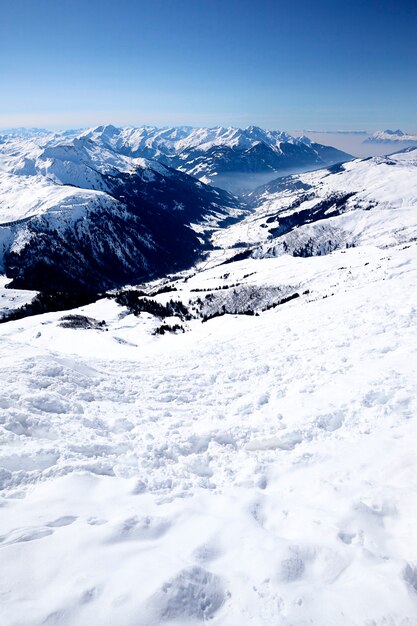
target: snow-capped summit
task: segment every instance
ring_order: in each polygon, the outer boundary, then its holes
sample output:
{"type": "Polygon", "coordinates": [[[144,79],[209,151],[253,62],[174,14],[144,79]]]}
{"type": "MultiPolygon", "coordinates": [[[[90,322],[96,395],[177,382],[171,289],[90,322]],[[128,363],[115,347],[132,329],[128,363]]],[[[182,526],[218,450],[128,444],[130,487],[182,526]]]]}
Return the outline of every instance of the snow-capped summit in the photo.
{"type": "Polygon", "coordinates": [[[405,134],[404,132],[399,129],[395,130],[387,129],[382,133],[394,136],[404,136],[405,134]]]}
{"type": "Polygon", "coordinates": [[[295,138],[295,142],[302,143],[307,145],[311,145],[313,143],[311,139],[305,135],[300,135],[299,137],[295,138]]]}

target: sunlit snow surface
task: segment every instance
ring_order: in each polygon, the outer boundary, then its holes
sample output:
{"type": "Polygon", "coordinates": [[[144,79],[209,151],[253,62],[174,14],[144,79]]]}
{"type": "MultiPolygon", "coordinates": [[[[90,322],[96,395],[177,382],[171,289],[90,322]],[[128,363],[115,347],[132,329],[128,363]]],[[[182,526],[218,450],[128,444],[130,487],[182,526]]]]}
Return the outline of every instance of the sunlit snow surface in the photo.
{"type": "MultiPolygon", "coordinates": [[[[417,624],[417,463],[416,459],[417,301],[416,196],[409,156],[404,168],[403,186],[384,164],[361,170],[355,178],[374,190],[370,197],[361,197],[363,207],[334,218],[337,227],[356,236],[356,247],[336,249],[326,256],[253,258],[215,267],[248,232],[262,246],[260,225],[267,210],[282,206],[280,197],[267,198],[257,214],[217,235],[222,247],[193,276],[177,279],[178,292],[157,296],[161,301],[175,296],[186,302],[198,295],[193,289],[209,290],[234,284],[293,287],[301,297],[256,316],[223,316],[206,322],[188,321],[185,334],[152,336],[158,321],[144,313],[138,319],[108,299],[76,311],[107,323],[108,330],[77,330],[60,327],[61,312],[0,324],[0,431],[3,444],[0,451],[0,605],[1,625],[144,626],[210,623],[225,626],[352,626],[412,626],[417,624]],[[368,200],[380,205],[368,211],[368,200]]],[[[352,164],[340,178],[354,187],[352,164]]],[[[333,184],[331,177],[316,184],[333,184]]]]}
{"type": "MultiPolygon", "coordinates": [[[[13,137],[6,138],[0,145],[0,225],[16,222],[38,215],[53,213],[63,216],[67,215],[75,219],[81,216],[97,201],[105,205],[117,204],[116,200],[107,194],[108,189],[103,181],[103,176],[134,172],[147,181],[152,175],[150,163],[144,159],[132,159],[98,146],[84,138],[73,138],[67,140],[58,134],[31,138],[13,137]]],[[[151,164],[153,170],[168,172],[166,168],[155,162],[151,164]]]]}

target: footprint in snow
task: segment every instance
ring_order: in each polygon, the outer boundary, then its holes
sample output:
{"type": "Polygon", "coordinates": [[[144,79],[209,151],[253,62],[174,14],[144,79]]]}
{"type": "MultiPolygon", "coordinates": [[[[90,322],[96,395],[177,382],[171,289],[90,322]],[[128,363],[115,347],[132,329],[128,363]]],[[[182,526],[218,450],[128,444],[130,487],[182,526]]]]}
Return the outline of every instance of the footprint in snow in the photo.
{"type": "Polygon", "coordinates": [[[270,396],[269,392],[266,392],[259,395],[257,402],[258,409],[259,408],[269,403],[270,396]]]}
{"type": "Polygon", "coordinates": [[[75,522],[77,518],[76,516],[63,516],[59,518],[46,524],[47,527],[54,528],[67,526],[75,522]]]}
{"type": "Polygon", "coordinates": [[[417,592],[417,566],[412,563],[407,563],[402,572],[402,577],[408,586],[415,592],[417,592]]]}
{"type": "Polygon", "coordinates": [[[108,520],[102,518],[98,518],[93,516],[94,517],[90,517],[86,520],[89,525],[92,526],[99,526],[108,523],[108,520]]]}
{"type": "Polygon", "coordinates": [[[0,538],[0,544],[4,546],[18,543],[27,542],[40,539],[50,535],[54,532],[51,528],[43,527],[38,528],[32,527],[25,528],[16,529],[5,535],[0,538]]]}
{"type": "Polygon", "coordinates": [[[280,577],[282,581],[287,582],[293,582],[300,579],[304,575],[305,569],[305,564],[303,560],[300,556],[295,555],[288,559],[286,559],[281,562],[280,573],[280,577]]]}
{"type": "Polygon", "coordinates": [[[303,441],[303,434],[300,432],[292,432],[280,437],[276,436],[263,439],[252,439],[244,448],[249,451],[263,451],[279,449],[289,451],[293,449],[297,445],[303,441]]]}
{"type": "Polygon", "coordinates": [[[63,516],[47,523],[44,527],[28,527],[15,529],[7,534],[0,537],[0,542],[3,546],[12,544],[32,541],[44,538],[54,533],[53,529],[70,525],[78,518],[74,516],[63,516]]]}
{"type": "Polygon", "coordinates": [[[194,566],[183,570],[169,580],[150,598],[149,605],[155,616],[154,624],[164,621],[184,624],[190,620],[198,620],[204,622],[211,620],[224,603],[228,595],[225,591],[221,580],[218,576],[198,566],[194,566]]]}
{"type": "Polygon", "coordinates": [[[329,432],[332,432],[339,429],[343,425],[344,417],[342,412],[334,412],[336,413],[325,414],[321,415],[317,418],[316,423],[319,428],[329,432]]]}
{"type": "Polygon", "coordinates": [[[212,561],[221,556],[221,550],[215,541],[210,541],[200,545],[194,550],[192,555],[194,559],[198,562],[202,564],[212,561]]]}
{"type": "Polygon", "coordinates": [[[338,538],[344,543],[347,545],[351,545],[353,540],[356,536],[356,533],[353,533],[340,531],[338,534],[338,538]]]}
{"type": "Polygon", "coordinates": [[[261,500],[256,500],[256,501],[252,503],[249,510],[251,515],[256,522],[262,527],[264,526],[265,522],[264,508],[261,500]]]}
{"type": "Polygon", "coordinates": [[[107,539],[105,543],[116,543],[125,541],[148,540],[154,540],[159,538],[165,534],[171,526],[171,522],[167,519],[149,516],[140,517],[134,516],[124,520],[116,526],[107,539]]]}
{"type": "Polygon", "coordinates": [[[81,605],[87,604],[97,598],[99,594],[99,589],[96,587],[92,587],[88,589],[87,589],[82,593],[79,601],[81,605]]]}

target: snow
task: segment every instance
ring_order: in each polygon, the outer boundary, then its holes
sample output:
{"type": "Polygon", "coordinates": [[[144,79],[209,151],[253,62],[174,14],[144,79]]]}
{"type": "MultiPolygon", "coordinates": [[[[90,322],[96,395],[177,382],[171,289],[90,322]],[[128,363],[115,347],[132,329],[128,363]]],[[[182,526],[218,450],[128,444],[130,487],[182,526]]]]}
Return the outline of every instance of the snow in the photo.
{"type": "Polygon", "coordinates": [[[104,192],[92,190],[75,188],[69,185],[57,185],[52,183],[47,179],[41,176],[17,176],[6,173],[0,171],[0,227],[32,217],[49,213],[66,213],[74,218],[82,215],[88,207],[93,207],[98,200],[103,204],[110,204],[113,200],[104,192]]]}
{"type": "Polygon", "coordinates": [[[112,203],[113,197],[103,195],[108,191],[103,177],[134,173],[142,176],[144,180],[152,180],[154,171],[170,177],[170,170],[156,162],[151,162],[145,159],[124,156],[95,143],[82,135],[73,137],[62,132],[55,135],[40,135],[29,138],[17,136],[7,137],[5,142],[1,144],[0,159],[0,224],[15,222],[33,216],[47,213],[52,209],[60,211],[64,207],[81,205],[87,206],[95,202],[112,203]]]}
{"type": "MultiPolygon", "coordinates": [[[[197,622],[212,616],[215,624],[268,623],[279,615],[282,623],[351,624],[391,617],[396,621],[417,615],[412,585],[415,554],[413,519],[416,512],[414,442],[415,432],[415,313],[407,294],[415,287],[416,265],[411,253],[403,252],[385,271],[398,277],[361,287],[352,280],[352,289],[327,299],[264,314],[259,318],[214,320],[185,335],[141,342],[141,328],[130,327],[121,319],[108,333],[96,331],[83,356],[74,355],[91,332],[56,329],[56,314],[10,323],[2,328],[2,378],[7,395],[3,397],[5,448],[1,462],[5,493],[1,524],[4,575],[5,623],[107,623],[197,622]],[[109,338],[123,335],[137,340],[137,346],[110,343],[109,338]],[[57,337],[57,343],[41,340],[44,329],[57,337]],[[94,356],[93,343],[102,344],[102,358],[94,356]],[[397,266],[406,263],[407,274],[397,266]]],[[[89,308],[98,318],[113,315],[100,303],[89,308]]]]}
{"type": "Polygon", "coordinates": [[[8,279],[4,276],[0,276],[0,318],[6,313],[31,302],[37,294],[37,292],[5,288],[9,282],[10,284],[10,279],[8,279]]]}
{"type": "Polygon", "coordinates": [[[225,626],[281,624],[285,626],[411,626],[417,623],[417,472],[415,451],[417,407],[415,384],[417,373],[417,272],[415,152],[384,160],[355,161],[333,175],[326,171],[300,175],[317,194],[307,207],[335,192],[355,192],[345,213],[299,228],[331,227],[355,239],[356,245],[305,258],[284,254],[220,264],[239,250],[234,244],[250,240],[254,248],[269,244],[262,224],[267,216],[285,210],[297,195],[288,190],[262,196],[259,207],[250,217],[215,234],[216,248],[204,263],[169,280],[175,291],[155,296],[160,303],[177,298],[189,305],[207,294],[250,294],[254,288],[298,292],[299,297],[255,316],[226,315],[201,323],[201,318],[184,322],[186,333],[152,335],[160,321],[146,313],[136,317],[108,298],[72,311],[106,323],[105,328],[65,329],[60,319],[69,312],[51,313],[0,324],[0,484],[0,594],[2,626],[115,624],[119,626],[210,623],[225,626]]]}
{"type": "Polygon", "coordinates": [[[388,157],[375,157],[371,159],[355,160],[344,164],[336,174],[323,170],[302,174],[288,178],[287,188],[274,192],[268,191],[268,184],[265,190],[260,192],[256,200],[257,210],[229,228],[215,233],[213,242],[222,251],[213,253],[214,262],[218,262],[220,256],[227,259],[240,251],[236,246],[248,245],[253,248],[255,257],[272,256],[302,247],[309,241],[313,241],[318,255],[336,248],[354,245],[377,245],[382,247],[409,241],[417,236],[415,214],[417,203],[417,150],[411,150],[388,157]],[[307,209],[312,209],[322,201],[326,201],[337,194],[347,194],[345,210],[339,215],[304,224],[278,239],[271,239],[270,228],[277,227],[283,216],[300,214],[307,209]],[[305,189],[291,188],[292,181],[304,183],[305,189]],[[294,203],[294,208],[288,209],[294,203]]]}
{"type": "Polygon", "coordinates": [[[365,143],[384,143],[403,144],[404,146],[407,144],[413,145],[413,144],[417,143],[417,134],[409,133],[405,133],[399,129],[394,131],[388,129],[384,131],[378,131],[369,136],[365,141],[365,143]]]}

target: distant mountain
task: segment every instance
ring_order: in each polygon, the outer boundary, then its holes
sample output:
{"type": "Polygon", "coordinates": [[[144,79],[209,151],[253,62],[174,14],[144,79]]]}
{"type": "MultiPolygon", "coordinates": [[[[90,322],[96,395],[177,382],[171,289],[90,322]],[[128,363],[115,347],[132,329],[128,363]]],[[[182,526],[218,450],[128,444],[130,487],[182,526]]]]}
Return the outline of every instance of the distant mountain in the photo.
{"type": "Polygon", "coordinates": [[[226,192],[205,185],[184,173],[152,161],[124,156],[91,140],[87,136],[68,138],[49,136],[29,139],[10,137],[0,146],[0,270],[12,278],[14,286],[43,290],[53,289],[101,291],[131,282],[137,282],[188,266],[199,256],[213,227],[242,214],[240,203],[226,192]]]}
{"type": "Polygon", "coordinates": [[[50,131],[40,128],[34,128],[16,127],[14,128],[6,128],[0,129],[0,140],[1,142],[2,136],[7,137],[30,137],[50,135],[50,131]]]}
{"type": "Polygon", "coordinates": [[[307,137],[293,137],[286,132],[266,130],[253,126],[244,129],[229,127],[199,128],[185,127],[159,129],[155,127],[119,128],[109,125],[90,129],[83,135],[102,145],[125,155],[153,159],[192,175],[205,183],[213,183],[235,193],[240,193],[242,189],[252,188],[259,184],[255,174],[266,174],[285,173],[315,169],[338,162],[342,162],[352,159],[351,155],[334,148],[311,142],[307,137]],[[242,180],[241,174],[253,175],[242,180]]]}
{"type": "Polygon", "coordinates": [[[410,145],[417,144],[417,135],[408,134],[398,129],[394,130],[387,129],[383,131],[378,131],[373,134],[363,141],[366,143],[391,144],[408,144],[410,145]]]}

